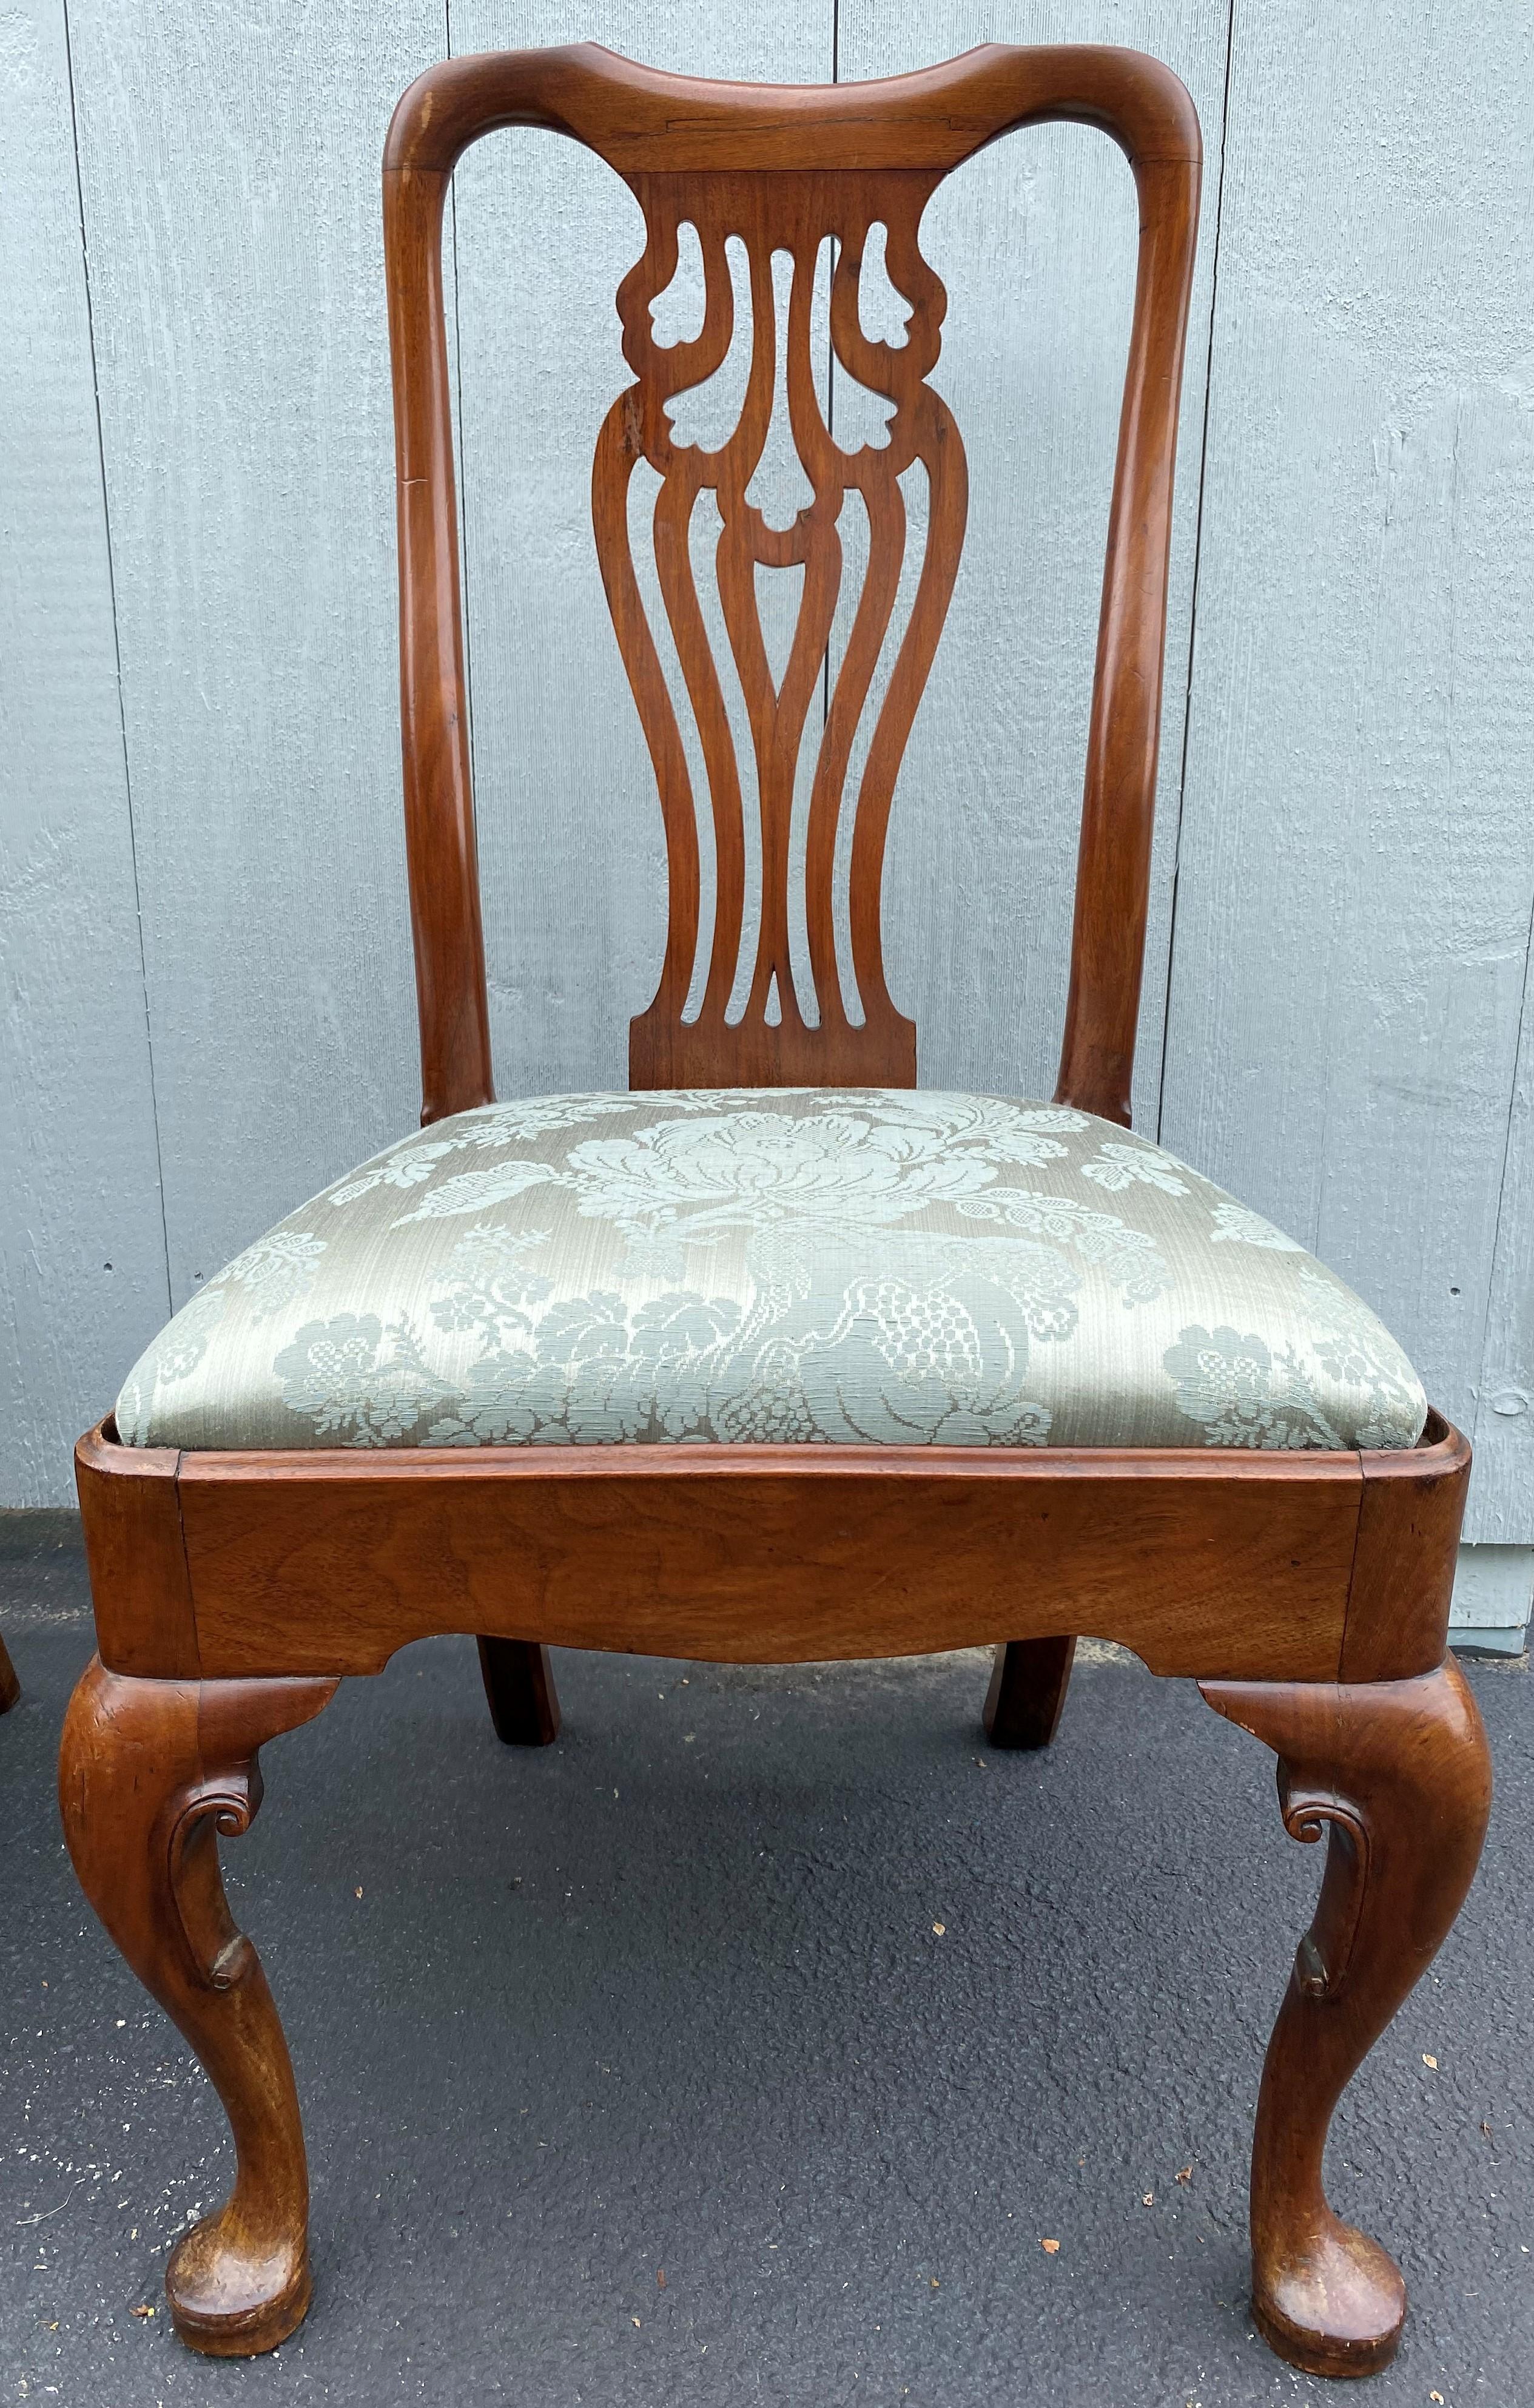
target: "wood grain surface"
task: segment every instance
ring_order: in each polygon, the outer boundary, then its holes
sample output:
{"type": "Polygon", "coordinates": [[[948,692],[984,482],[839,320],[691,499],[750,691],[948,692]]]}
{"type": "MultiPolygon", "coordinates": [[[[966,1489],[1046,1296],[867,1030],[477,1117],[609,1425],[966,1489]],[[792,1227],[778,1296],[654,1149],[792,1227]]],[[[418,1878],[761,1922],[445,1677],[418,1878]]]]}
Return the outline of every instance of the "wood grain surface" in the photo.
{"type": "Polygon", "coordinates": [[[398,1646],[429,1632],[741,1661],[828,1659],[1058,1637],[1061,1627],[1122,1641],[1156,1670],[1211,1678],[1404,1678],[1441,1659],[1469,1455],[1462,1438],[1435,1416],[1420,1447],[1397,1455],[1178,1451],[817,1447],[268,1451],[247,1455],[124,1449],[108,1428],[88,1432],[77,1451],[102,1656],[109,1669],[174,1676],[374,1672],[398,1646]]]}
{"type": "Polygon", "coordinates": [[[307,2245],[308,2171],[297,2097],[284,2036],[257,1953],[232,1918],[222,1883],[217,1837],[244,1833],[262,1803],[261,1745],[320,1713],[337,1685],[329,1681],[140,1681],[108,1672],[93,1658],[72,1696],[61,1745],[59,1801],[65,1834],[82,1888],[126,1959],[194,2049],[228,2114],[237,2150],[236,2181],[227,2200],[183,2231],[171,2255],[165,2283],[176,2331],[202,2354],[241,2358],[277,2346],[304,2318],[312,2289],[307,2245]]]}
{"type": "Polygon", "coordinates": [[[443,46],[442,0],[407,0],[382,15],[364,0],[327,0],[320,16],[290,0],[255,11],[220,3],[205,12],[90,5],[70,11],[80,169],[96,344],[122,700],[157,1089],[171,1293],[176,1306],[295,1202],[414,1123],[417,1093],[399,797],[392,437],[377,161],[389,109],[401,86],[443,46]]]}
{"type": "Polygon", "coordinates": [[[1527,331],[1534,300],[1534,194],[1525,168],[1534,133],[1527,13],[1493,0],[1467,50],[1458,22],[1402,0],[1371,12],[1368,75],[1344,14],[1278,0],[1237,17],[1227,134],[1162,1140],[1320,1254],[1400,1334],[1433,1399],[1487,1452],[1469,1535],[1534,1541],[1534,1414],[1492,1412],[1489,1398],[1524,1390],[1534,1354],[1534,1281],[1525,1275],[1531,1195],[1527,1084],[1508,1145],[1534,901],[1534,660],[1523,635],[1534,599],[1534,386],[1527,331]]]}
{"type": "Polygon", "coordinates": [[[1254,2131],[1250,2216],[1254,2315],[1266,2339],[1290,2362],[1323,2377],[1374,2373],[1396,2355],[1407,2307],[1401,2272],[1379,2243],[1332,2213],[1323,2186],[1323,2160],[1330,2118],[1346,2084],[1437,1952],[1469,1889],[1482,1849],[1490,1804],[1491,1767],[1478,1708],[1453,1658],[1414,1680],[1298,1687],[1204,1683],[1207,1702],[1277,1752],[1281,1813],[1288,1834],[1303,1842],[1326,1842],[1326,1871],[1315,1916],[1299,1947],[1266,2058],[1254,2131]]]}
{"type": "Polygon", "coordinates": [[[151,1050],[140,955],[135,861],[117,679],[111,576],[97,427],[91,319],[79,216],[63,0],[20,0],[0,18],[0,223],[6,230],[0,308],[0,1504],[57,1499],[74,1437],[99,1412],[168,1310],[151,1050]]]}
{"type": "MultiPolygon", "coordinates": [[[[9,1502],[66,1498],[65,1439],[103,1406],[160,1314],[295,1202],[410,1124],[415,1088],[394,735],[391,508],[375,158],[394,94],[432,56],[568,33],[552,1],[409,7],[385,28],[351,0],[196,13],[72,7],[74,122],[58,0],[24,0],[0,46],[0,80],[25,136],[7,151],[8,364],[25,381],[3,425],[27,456],[6,488],[36,535],[0,546],[5,724],[24,730],[26,819],[5,815],[9,1106],[4,1256],[16,1345],[0,1347],[9,1502]],[[85,310],[87,257],[110,515],[102,517],[85,310]],[[159,1229],[152,1046],[169,1184],[159,1229]],[[127,767],[112,727],[116,638],[122,647],[127,767]],[[149,986],[136,962],[131,807],[149,986]]],[[[1128,40],[1171,62],[1198,102],[1210,159],[1174,528],[1168,701],[1135,1114],[1155,1134],[1168,948],[1175,954],[1162,1140],[1316,1247],[1378,1307],[1480,1450],[1468,1535],[1534,1542],[1528,1027],[1530,694],[1516,635],[1530,571],[1529,97],[1515,0],[1489,0],[1467,56],[1450,21],[1391,0],[1365,87],[1341,24],[1284,5],[1232,19],[1180,0],[1028,0],[1007,20],[1017,38],[1128,40]],[[1197,538],[1201,565],[1183,829],[1177,791],[1197,538]],[[1231,23],[1229,161],[1221,142],[1231,23]]],[[[897,789],[884,895],[891,995],[923,1030],[925,1083],[1047,1093],[1057,1049],[1096,600],[1137,226],[1124,163],[1088,128],[1039,128],[968,161],[930,205],[923,237],[951,294],[940,382],[971,461],[971,523],[948,625],[897,789]]],[[[461,333],[466,596],[494,1037],[506,1093],[624,1083],[627,1020],[652,992],[665,940],[660,817],[591,552],[585,475],[596,425],[624,377],[610,295],[642,247],[638,207],[600,160],[529,129],[481,144],[458,174],[449,335],[461,333]]],[[[720,76],[843,80],[925,64],[996,30],[974,0],[713,7],[599,0],[581,27],[633,56],[720,76]]]]}

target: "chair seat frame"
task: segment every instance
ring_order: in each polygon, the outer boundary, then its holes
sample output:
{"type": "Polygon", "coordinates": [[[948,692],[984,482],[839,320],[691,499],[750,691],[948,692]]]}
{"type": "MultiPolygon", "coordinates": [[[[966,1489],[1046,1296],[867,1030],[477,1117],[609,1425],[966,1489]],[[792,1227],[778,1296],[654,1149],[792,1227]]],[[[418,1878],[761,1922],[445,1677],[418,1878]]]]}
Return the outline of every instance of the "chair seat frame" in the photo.
{"type": "Polygon", "coordinates": [[[1075,1630],[1122,1642],[1157,1673],[1211,1680],[1363,1681],[1418,1677],[1442,1664],[1469,1446],[1436,1414],[1418,1448],[1381,1453],[796,1445],[421,1448],[199,1452],[122,1447],[108,1421],[81,1440],[76,1456],[102,1662],[111,1671],[159,1680],[374,1674],[412,1640],[456,1631],[547,1644],[736,1662],[824,1661],[961,1649],[1075,1630]]]}
{"type": "MultiPolygon", "coordinates": [[[[1416,1448],[1386,1453],[724,1445],[198,1452],[123,1446],[108,1418],[76,1451],[99,1651],[72,1700],[60,1759],[64,1826],[83,1886],[130,1963],[199,2054],[229,2114],[238,2157],[232,2197],[180,2241],[166,2275],[177,2330],[208,2355],[249,2355],[282,2341],[308,2307],[308,2185],[298,2106],[281,2028],[255,1953],[228,1915],[216,1840],[244,1830],[260,1803],[260,1745],[320,1713],[342,1677],[377,1673],[398,1648],[430,1633],[475,1634],[500,1735],[546,1742],[558,1727],[548,1645],[741,1662],[794,1662],[997,1646],[987,1723],[994,1746],[1043,1744],[1055,1728],[1077,1633],[1119,1641],[1158,1674],[1194,1677],[1211,1705],[1274,1750],[1286,1830],[1328,1844],[1320,1900],[1278,2016],[1258,2101],[1251,2193],[1254,2314],[1276,2350],[1316,2373],[1367,2373],[1394,2353],[1406,2308],[1400,2274],[1381,2247],[1331,2213],[1321,2161],[1336,2099],[1447,1932],[1476,1868],[1490,1799],[1484,1734],[1446,1639],[1469,1448],[1436,1413],[1416,1448]]],[[[468,767],[440,261],[441,208],[455,158],[493,125],[542,123],[588,142],[632,179],[688,179],[687,206],[707,216],[717,177],[882,178],[925,184],[1011,127],[1058,117],[1105,127],[1128,152],[1141,200],[1140,262],[1105,574],[1060,1099],[1127,1124],[1154,796],[1177,397],[1197,209],[1199,137],[1190,100],[1169,70],[1126,50],[986,49],[922,76],[834,90],[721,86],[654,74],[585,47],[446,62],[411,86],[391,130],[384,181],[399,459],[406,800],[427,1121],[493,1096],[468,767]]],[[[796,1082],[910,1083],[916,1071],[910,1023],[874,1009],[866,1025],[692,1029],[678,1017],[696,927],[695,879],[671,821],[673,938],[656,1002],[635,1023],[634,1084],[796,1082]]],[[[879,1003],[877,848],[853,906],[868,994],[879,1003]]],[[[648,733],[659,708],[624,649],[648,733]]]]}

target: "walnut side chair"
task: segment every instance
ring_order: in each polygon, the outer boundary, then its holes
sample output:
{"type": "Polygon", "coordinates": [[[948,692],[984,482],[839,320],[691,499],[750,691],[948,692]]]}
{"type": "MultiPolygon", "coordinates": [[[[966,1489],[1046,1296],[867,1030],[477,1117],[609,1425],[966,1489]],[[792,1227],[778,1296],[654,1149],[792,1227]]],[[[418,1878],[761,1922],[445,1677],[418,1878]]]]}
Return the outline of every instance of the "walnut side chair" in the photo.
{"type": "Polygon", "coordinates": [[[985,1727],[996,1748],[1049,1743],[1081,1632],[1118,1641],[1275,1751],[1285,1830],[1326,1848],[1318,1906],[1278,2014],[1258,2098],[1251,2185],[1254,2311],[1274,2350],[1312,2372],[1367,2373],[1392,2357],[1406,2307],[1398,2267],[1326,2203],[1322,2151],[1340,2091],[1441,1943],[1478,1864],[1490,1795],[1484,1734],[1445,1636],[1469,1452],[1362,1303],[1284,1236],[1128,1129],[1157,748],[1174,450],[1201,161],[1195,108],[1169,69],[1124,49],[984,47],[927,72],[848,88],[751,87],[670,77],[587,46],[452,59],[403,95],[386,142],[383,195],[398,464],[404,781],[423,1073],[423,1126],[259,1240],[172,1322],[77,1453],[99,1650],[70,1704],[60,1761],[63,1816],[78,1876],[110,1935],[201,2058],[227,2111],[238,2158],[232,2196],[179,2241],[166,2277],[176,2329],[197,2351],[253,2355],[283,2341],[309,2304],[306,2154],[287,2047],[262,1967],[224,1901],[217,1837],[243,1832],[261,1801],[258,1750],[423,1635],[477,1635],[495,1730],[509,1742],[547,1742],[559,1727],[547,1646],[779,1663],[996,1646],[985,1727]],[[1140,253],[1088,734],[1068,1015],[1052,1104],[917,1090],[915,1029],[890,1000],[881,953],[880,868],[894,780],[943,621],[965,525],[966,455],[931,373],[946,299],[917,245],[924,205],[948,172],[999,136],[1053,119],[1100,127],[1126,152],[1139,192],[1140,253]],[[654,766],[668,852],[668,932],[656,997],[632,1024],[628,1093],[494,1103],[469,767],[441,265],[444,195],[466,146],[510,124],[573,136],[622,175],[644,212],[646,249],[617,295],[633,381],[602,425],[592,480],[596,549],[617,638],[654,766]],[[838,367],[891,406],[885,443],[841,449],[815,401],[809,294],[825,238],[838,367]],[[717,370],[734,337],[730,237],[750,259],[750,368],[736,429],[716,451],[681,439],[669,408],[717,370]],[[773,255],[787,252],[786,416],[814,500],[776,530],[748,494],[778,391],[773,255]],[[867,522],[867,565],[828,696],[798,867],[790,833],[796,767],[829,653],[851,494],[867,522]],[[856,781],[848,768],[897,594],[910,467],[930,493],[920,579],[856,781]],[[641,462],[652,478],[654,568],[694,724],[685,742],[633,561],[630,486],[641,462]],[[689,540],[701,493],[718,507],[717,597],[751,732],[738,758],[689,540]],[[667,346],[651,322],[690,226],[705,264],[702,331],[667,346]],[[755,607],[757,569],[804,571],[788,665],[773,679],[755,607]],[[871,228],[910,317],[903,345],[867,334],[858,284],[871,228]],[[759,810],[760,906],[746,909],[743,784],[759,810]],[[843,938],[834,882],[850,856],[843,938]],[[795,909],[810,961],[796,977],[795,909]]]}

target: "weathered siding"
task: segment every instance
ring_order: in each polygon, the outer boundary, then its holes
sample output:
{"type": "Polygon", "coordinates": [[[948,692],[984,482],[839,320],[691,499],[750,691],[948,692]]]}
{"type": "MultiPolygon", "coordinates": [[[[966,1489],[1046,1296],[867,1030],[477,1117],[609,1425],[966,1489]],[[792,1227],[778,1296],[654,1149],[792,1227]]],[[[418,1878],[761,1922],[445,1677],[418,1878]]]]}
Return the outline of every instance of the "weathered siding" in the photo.
{"type": "Polygon", "coordinates": [[[1534,1349],[1527,1107],[1510,1158],[1509,1127],[1534,895],[1534,199],[1526,167],[1534,139],[1534,23],[1513,4],[1478,11],[1473,41],[1457,13],[1395,0],[1372,12],[1364,74],[1355,21],[1296,0],[1240,11],[1231,80],[1162,1140],[1302,1239],[1365,1295],[1411,1348],[1436,1401],[1488,1448],[1473,1491],[1471,1536],[1534,1541],[1528,1420],[1481,1410],[1484,1363],[1504,1387],[1534,1349]]]}
{"type": "Polygon", "coordinates": [[[0,22],[0,1501],[47,1501],[70,1497],[73,1439],[109,1404],[122,1369],[164,1319],[167,1304],[151,1072],[135,886],[64,14],[59,0],[20,0],[0,22]]]}
{"type": "Polygon", "coordinates": [[[398,781],[393,464],[378,165],[384,126],[399,89],[444,49],[443,0],[411,0],[381,11],[368,0],[151,9],[71,0],[75,90],[150,1024],[153,1035],[171,1291],[178,1304],[274,1217],[415,1118],[414,1024],[398,781]]]}
{"type": "MultiPolygon", "coordinates": [[[[78,0],[26,0],[0,23],[0,196],[8,244],[0,372],[0,620],[6,1002],[4,1502],[65,1497],[68,1446],[162,1313],[271,1219],[415,1117],[414,1025],[398,800],[392,473],[377,165],[389,108],[412,72],[444,52],[568,37],[566,10],[489,0],[306,0],[152,11],[78,0]]],[[[1509,1547],[1534,1542],[1534,1011],[1526,1007],[1534,895],[1534,30],[1515,0],[1491,0],[1476,29],[1408,0],[1372,18],[1365,74],[1352,21],[1287,0],[1230,11],[1179,0],[1031,0],[998,24],[971,0],[796,0],[781,8],[605,0],[580,29],[634,56],[717,75],[811,79],[894,73],[993,37],[1125,41],[1166,56],[1191,85],[1206,131],[1205,218],[1189,349],[1137,1121],[1314,1245],[1380,1307],[1479,1446],[1472,1531],[1509,1547]]],[[[973,489],[968,555],[895,813],[886,910],[893,988],[919,1021],[926,1082],[1048,1091],[1058,1041],[1092,643],[1136,231],[1131,182],[1112,146],[1086,129],[1046,129],[998,145],[958,173],[928,211],[926,246],[951,294],[940,383],[966,436],[973,489]]],[[[588,522],[591,441],[624,370],[611,294],[638,248],[638,211],[609,171],[568,142],[520,133],[485,143],[459,174],[449,268],[459,369],[468,643],[495,1031],[502,1091],[617,1082],[659,957],[664,894],[658,813],[598,583],[588,522]]]]}

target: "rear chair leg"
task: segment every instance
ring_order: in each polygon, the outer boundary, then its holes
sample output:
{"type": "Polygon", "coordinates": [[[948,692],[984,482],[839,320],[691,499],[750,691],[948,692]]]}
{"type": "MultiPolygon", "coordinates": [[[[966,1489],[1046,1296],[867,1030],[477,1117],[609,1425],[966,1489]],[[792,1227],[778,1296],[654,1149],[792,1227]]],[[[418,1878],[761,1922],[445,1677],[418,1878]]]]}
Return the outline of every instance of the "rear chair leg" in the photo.
{"type": "Polygon", "coordinates": [[[548,1745],[557,1737],[561,1725],[560,1708],[546,1645],[481,1635],[477,1641],[483,1682],[496,1737],[507,1745],[548,1745]]]}
{"type": "Polygon", "coordinates": [[[166,2291],[176,2329],[193,2348],[212,2356],[250,2356],[277,2346],[298,2326],[309,2302],[307,2166],[296,2093],[281,2026],[253,1946],[233,1925],[221,1880],[216,1835],[243,1833],[261,1803],[260,1745],[316,1716],[336,1691],[335,1679],[166,1680],[115,1675],[93,1659],[75,1691],[65,1720],[60,1760],[61,1806],[67,1845],[86,1895],[132,1969],[172,2017],[201,2060],[226,2110],[237,2147],[237,2176],[229,2200],[183,2236],[168,2261],[166,2291]]]}
{"type": "Polygon", "coordinates": [[[1076,1643],[1074,1636],[1007,1642],[996,1650],[995,1667],[983,1711],[983,1726],[990,1743],[997,1749],[1039,1750],[1048,1746],[1055,1735],[1068,1685],[1076,1643]]]}
{"type": "Polygon", "coordinates": [[[1323,2190],[1323,2155],[1331,2116],[1345,2085],[1434,1956],[1466,1894],[1481,1854],[1490,1799],[1490,1767],[1479,1711],[1451,1658],[1428,1675],[1368,1684],[1200,1683],[1209,1704],[1277,1751],[1281,1812],[1291,1837],[1313,1842],[1328,1832],[1325,1878],[1313,1924],[1301,1942],[1267,2055],[1256,2113],[1251,2194],[1254,2312],[1277,2354],[1307,2372],[1330,2377],[1371,2373],[1395,2356],[1407,2302],[1400,2272],[1380,2245],[1334,2215],[1323,2190]]]}

